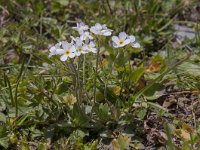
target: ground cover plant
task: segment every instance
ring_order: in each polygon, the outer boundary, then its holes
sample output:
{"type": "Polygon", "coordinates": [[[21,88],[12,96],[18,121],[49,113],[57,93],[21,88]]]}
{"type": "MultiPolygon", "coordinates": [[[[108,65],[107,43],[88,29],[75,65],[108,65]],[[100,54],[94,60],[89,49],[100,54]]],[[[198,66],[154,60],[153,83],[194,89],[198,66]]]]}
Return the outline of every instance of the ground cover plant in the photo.
{"type": "Polygon", "coordinates": [[[200,104],[199,100],[200,88],[200,34],[199,30],[200,12],[200,2],[193,0],[112,0],[46,0],[42,1],[36,0],[0,0],[0,137],[0,149],[14,149],[27,150],[37,149],[41,150],[54,149],[60,150],[64,149],[87,150],[103,149],[116,150],[140,149],[193,150],[200,149],[200,104]]]}

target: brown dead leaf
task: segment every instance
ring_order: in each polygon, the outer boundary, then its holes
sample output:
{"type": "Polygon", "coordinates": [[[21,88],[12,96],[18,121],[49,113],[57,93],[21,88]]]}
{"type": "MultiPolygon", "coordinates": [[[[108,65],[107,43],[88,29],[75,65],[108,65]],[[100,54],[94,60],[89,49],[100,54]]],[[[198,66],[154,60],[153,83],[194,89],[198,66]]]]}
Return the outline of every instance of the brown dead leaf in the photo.
{"type": "Polygon", "coordinates": [[[161,67],[161,63],[162,65],[161,61],[152,61],[148,67],[146,68],[145,72],[149,73],[156,72],[160,71],[161,67]]]}

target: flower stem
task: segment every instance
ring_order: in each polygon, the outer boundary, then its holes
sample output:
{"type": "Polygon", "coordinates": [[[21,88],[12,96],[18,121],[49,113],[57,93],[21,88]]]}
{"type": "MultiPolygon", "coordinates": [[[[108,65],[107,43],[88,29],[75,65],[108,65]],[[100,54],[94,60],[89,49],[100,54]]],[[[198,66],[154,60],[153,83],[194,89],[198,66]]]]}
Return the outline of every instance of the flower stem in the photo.
{"type": "Polygon", "coordinates": [[[112,63],[110,71],[106,78],[105,86],[104,93],[104,97],[107,102],[107,90],[108,82],[110,78],[110,74],[111,75],[115,65],[116,61],[119,56],[120,52],[119,54],[119,50],[117,50],[117,54],[113,61],[113,63],[112,63]]]}
{"type": "Polygon", "coordinates": [[[72,60],[71,62],[68,66],[72,73],[73,71],[74,75],[72,74],[73,81],[75,94],[76,96],[77,101],[80,107],[79,91],[79,85],[78,81],[79,83],[78,79],[79,81],[78,77],[79,79],[78,75],[79,77],[78,71],[77,71],[75,66],[74,65],[72,60]]]}
{"type": "Polygon", "coordinates": [[[85,90],[85,69],[86,65],[85,67],[86,63],[86,57],[87,56],[83,55],[83,90],[85,90]]]}
{"type": "Polygon", "coordinates": [[[96,81],[97,83],[96,79],[97,80],[98,66],[99,60],[100,50],[98,47],[96,57],[96,66],[94,78],[94,96],[93,94],[94,98],[94,103],[96,103],[96,81]]]}
{"type": "Polygon", "coordinates": [[[80,67],[81,59],[80,58],[82,57],[78,58],[77,69],[77,75],[78,89],[79,103],[83,102],[82,101],[82,91],[81,85],[80,81],[81,83],[80,76],[80,67]]]}

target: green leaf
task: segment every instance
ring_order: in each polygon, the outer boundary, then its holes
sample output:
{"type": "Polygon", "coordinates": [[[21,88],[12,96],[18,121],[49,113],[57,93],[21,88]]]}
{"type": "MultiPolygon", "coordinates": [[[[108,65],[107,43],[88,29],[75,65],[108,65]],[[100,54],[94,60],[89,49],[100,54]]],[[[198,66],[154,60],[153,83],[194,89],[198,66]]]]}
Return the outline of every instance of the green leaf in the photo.
{"type": "Polygon", "coordinates": [[[0,138],[0,145],[4,147],[6,150],[8,148],[9,144],[9,138],[7,137],[2,137],[4,138],[0,138]]]}
{"type": "Polygon", "coordinates": [[[5,135],[6,137],[6,128],[4,126],[0,126],[0,138],[4,137],[5,135]]]}
{"type": "Polygon", "coordinates": [[[0,122],[2,122],[6,123],[6,116],[2,113],[0,111],[0,122]]]}
{"type": "Polygon", "coordinates": [[[156,109],[157,111],[158,109],[160,113],[163,114],[163,113],[169,111],[167,109],[163,107],[158,104],[150,102],[147,102],[148,105],[156,109]]]}
{"type": "Polygon", "coordinates": [[[75,132],[74,130],[72,134],[71,132],[69,139],[73,141],[77,141],[77,140],[81,141],[87,134],[88,136],[88,133],[84,133],[83,131],[79,130],[75,130],[75,132]]]}
{"type": "Polygon", "coordinates": [[[135,83],[139,82],[138,81],[144,73],[145,71],[145,69],[143,68],[139,68],[137,69],[133,72],[130,74],[130,79],[135,83]]]}
{"type": "Polygon", "coordinates": [[[154,100],[160,97],[162,95],[158,94],[157,93],[157,92],[163,90],[164,86],[163,85],[159,83],[155,83],[152,87],[151,85],[151,88],[147,89],[143,94],[148,100],[154,100]]]}
{"type": "Polygon", "coordinates": [[[193,76],[197,76],[195,77],[200,76],[200,65],[189,62],[185,62],[179,66],[178,69],[180,71],[185,72],[183,73],[189,74],[193,76]]]}
{"type": "Polygon", "coordinates": [[[144,119],[145,115],[146,117],[147,110],[144,108],[141,109],[136,112],[137,116],[141,119],[144,119]]]}
{"type": "Polygon", "coordinates": [[[38,150],[48,150],[48,146],[46,144],[42,143],[41,142],[38,146],[38,150]]]}
{"type": "Polygon", "coordinates": [[[68,0],[54,0],[57,2],[61,5],[66,6],[70,3],[69,2],[68,0]]]}
{"type": "Polygon", "coordinates": [[[109,113],[109,109],[108,104],[100,104],[99,109],[99,113],[98,111],[100,119],[105,120],[108,118],[109,113]]]}
{"type": "Polygon", "coordinates": [[[41,13],[44,9],[44,4],[42,2],[38,2],[37,4],[36,2],[35,8],[37,13],[41,13]]]}
{"type": "Polygon", "coordinates": [[[126,135],[120,135],[117,139],[117,143],[119,144],[120,150],[123,150],[128,149],[131,142],[131,139],[126,135]]]}
{"type": "Polygon", "coordinates": [[[86,124],[88,120],[88,118],[84,111],[82,110],[81,110],[80,106],[77,105],[79,104],[74,104],[72,112],[71,111],[70,115],[74,124],[75,125],[82,126],[86,124]]]}
{"type": "Polygon", "coordinates": [[[105,122],[106,122],[109,117],[109,113],[110,109],[109,110],[108,104],[102,104],[102,103],[99,105],[95,105],[93,108],[94,112],[96,113],[100,120],[100,121],[105,122]]]}
{"type": "MultiPolygon", "coordinates": [[[[5,110],[6,109],[6,105],[5,102],[1,101],[3,102],[0,102],[0,110],[1,112],[5,110]]],[[[0,100],[2,100],[1,98],[0,100]]]]}
{"type": "Polygon", "coordinates": [[[30,150],[30,149],[28,144],[22,144],[21,146],[21,150],[30,150]]]}

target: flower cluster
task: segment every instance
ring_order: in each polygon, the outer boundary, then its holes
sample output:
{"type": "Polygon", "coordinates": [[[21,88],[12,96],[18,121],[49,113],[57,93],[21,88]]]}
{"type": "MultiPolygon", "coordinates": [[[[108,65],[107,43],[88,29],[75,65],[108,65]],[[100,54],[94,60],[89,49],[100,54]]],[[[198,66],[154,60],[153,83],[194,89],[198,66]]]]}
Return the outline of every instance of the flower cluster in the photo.
{"type": "Polygon", "coordinates": [[[118,48],[123,47],[129,44],[134,48],[140,48],[140,44],[137,42],[136,41],[134,36],[132,35],[128,36],[130,35],[128,35],[124,32],[120,32],[119,35],[120,36],[114,36],[112,37],[113,47],[118,48]]]}
{"type": "MultiPolygon", "coordinates": [[[[65,61],[69,58],[73,58],[82,54],[85,54],[90,52],[95,53],[97,52],[97,47],[96,49],[95,44],[94,37],[91,35],[106,36],[111,36],[113,30],[107,28],[107,27],[104,23],[103,25],[98,23],[97,23],[93,26],[89,28],[89,26],[84,24],[82,21],[81,23],[77,23],[77,26],[72,28],[75,30],[79,33],[79,37],[75,37],[71,36],[71,42],[63,41],[58,43],[51,47],[49,51],[50,51],[49,57],[53,56],[54,55],[59,55],[61,61],[65,61]]],[[[113,36],[112,39],[113,44],[114,48],[118,48],[123,47],[129,44],[134,48],[140,48],[140,44],[135,41],[135,37],[133,36],[128,36],[125,32],[121,32],[120,34],[119,32],[119,36],[113,36]]]]}

